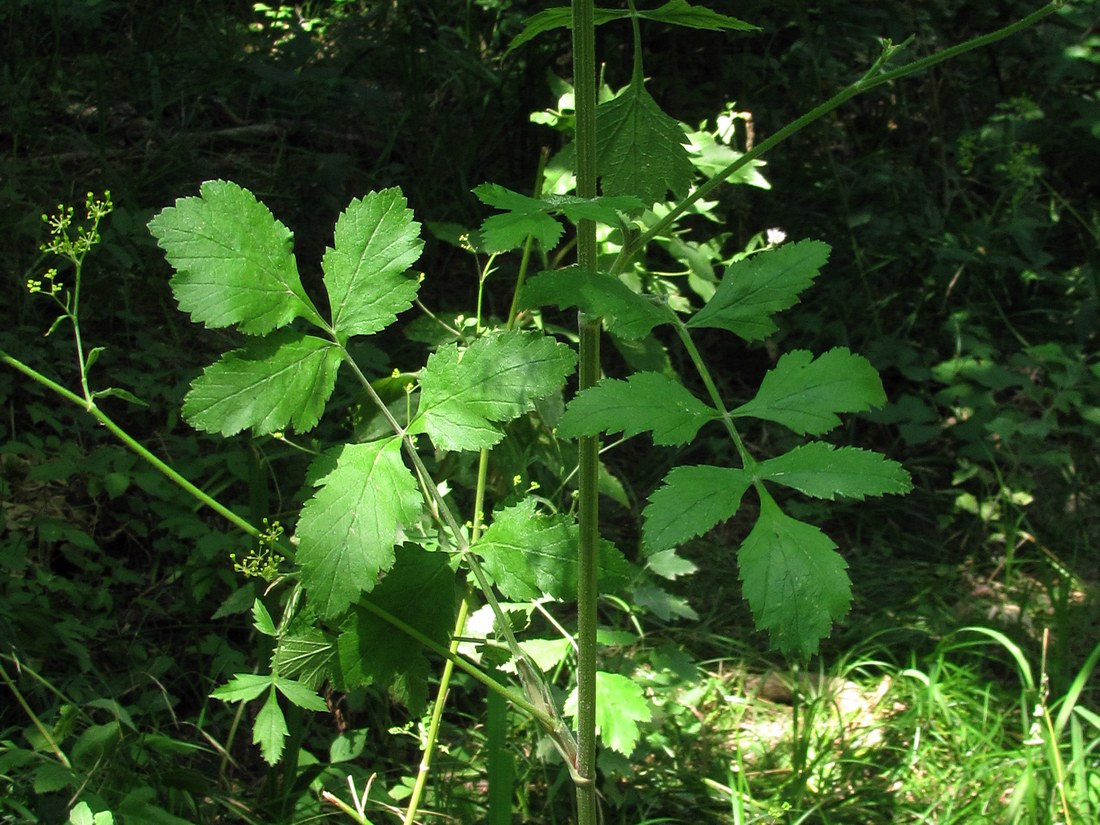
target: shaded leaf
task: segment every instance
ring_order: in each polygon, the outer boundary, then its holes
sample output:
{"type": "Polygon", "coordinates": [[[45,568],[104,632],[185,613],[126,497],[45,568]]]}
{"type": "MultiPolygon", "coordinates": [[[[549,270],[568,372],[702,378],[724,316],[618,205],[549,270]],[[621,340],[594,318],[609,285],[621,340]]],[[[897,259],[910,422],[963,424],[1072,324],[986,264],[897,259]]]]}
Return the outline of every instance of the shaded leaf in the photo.
{"type": "Polygon", "coordinates": [[[197,429],[229,436],[249,427],[258,435],[281,430],[291,423],[298,432],[307,431],[316,425],[334,388],[342,352],[331,342],[285,329],[261,339],[250,339],[243,348],[228,352],[196,378],[184,401],[182,412],[185,419],[197,429]]]}
{"type": "Polygon", "coordinates": [[[838,496],[863,500],[866,495],[903,494],[913,489],[910,476],[902,466],[878,453],[853,447],[836,447],[823,442],[812,442],[796,448],[780,456],[760,463],[756,468],[757,477],[779,483],[798,490],[808,495],[831,500],[838,496]]]}
{"type": "Polygon", "coordinates": [[[320,630],[313,628],[304,628],[300,631],[280,638],[272,657],[272,670],[284,676],[297,678],[301,682],[315,688],[327,677],[330,665],[335,652],[335,641],[320,630]]]}
{"type": "Polygon", "coordinates": [[[340,336],[365,335],[379,331],[394,321],[397,315],[410,307],[419,287],[417,279],[407,276],[406,271],[420,256],[424,245],[419,235],[420,224],[415,222],[401,190],[395,187],[367,194],[364,198],[353,200],[337,220],[334,232],[334,246],[326,250],[322,263],[325,285],[330,301],[333,327],[340,336]]]}
{"type": "MultiPolygon", "coordinates": [[[[320,489],[303,507],[296,532],[300,543],[296,558],[301,570],[301,580],[313,607],[325,618],[339,616],[362,592],[371,590],[377,583],[379,573],[388,569],[394,561],[394,545],[404,528],[419,516],[421,499],[415,480],[401,460],[399,437],[381,441],[346,445],[335,451],[335,468],[319,481],[320,489]]],[[[330,454],[319,459],[333,460],[330,454]]]]}
{"type": "Polygon", "coordinates": [[[540,211],[530,212],[507,212],[487,217],[480,228],[484,251],[492,253],[501,252],[522,247],[528,236],[532,236],[544,250],[551,250],[556,246],[564,230],[562,224],[551,216],[540,211]]]}
{"type": "Polygon", "coordinates": [[[655,444],[673,446],[685,444],[693,439],[702,425],[718,416],[717,411],[700,401],[679,383],[664,375],[652,372],[634,373],[626,380],[606,378],[578,394],[569,404],[558,427],[558,434],[566,438],[603,433],[621,432],[628,438],[647,431],[651,432],[655,444]]]}
{"type": "Polygon", "coordinates": [[[704,533],[737,512],[742,497],[751,482],[750,476],[742,469],[703,465],[675,467],[665,476],[661,487],[652,493],[644,512],[643,545],[647,554],[673,547],[704,533]]]}
{"type": "Polygon", "coordinates": [[[299,316],[323,327],[322,320],[303,289],[292,252],[292,233],[246,189],[227,181],[215,180],[202,183],[199,196],[177,199],[175,206],[164,209],[149,222],[149,228],[177,272],[169,282],[181,310],[191,314],[191,319],[214,329],[236,324],[243,333],[262,334],[288,323],[299,316]]]}
{"type": "Polygon", "coordinates": [[[276,636],[276,629],[272,618],[266,607],[259,599],[254,599],[252,610],[253,618],[253,624],[257,631],[264,635],[271,636],[276,636]]]}
{"type": "Polygon", "coordinates": [[[615,97],[597,106],[597,134],[596,157],[603,195],[636,195],[647,206],[665,199],[669,190],[678,195],[686,195],[694,172],[685,143],[687,139],[678,122],[664,113],[650,95],[641,81],[637,80],[626,87],[615,97]]]}
{"type": "MultiPolygon", "coordinates": [[[[571,28],[572,22],[572,10],[568,5],[546,9],[528,18],[522,31],[511,41],[505,54],[531,40],[540,34],[559,28],[571,28]]],[[[594,12],[595,25],[600,25],[612,20],[627,18],[631,14],[626,10],[620,10],[596,8],[594,12]]]]}
{"type": "Polygon", "coordinates": [[[748,31],[759,30],[759,27],[700,6],[693,6],[685,0],[670,0],[664,5],[652,10],[639,10],[638,17],[678,26],[713,31],[729,30],[748,31]]]}
{"type": "Polygon", "coordinates": [[[836,545],[815,526],[798,521],[784,514],[770,497],[765,495],[762,499],[760,514],[755,526],[738,550],[738,561],[743,589],[758,628],[768,631],[773,645],[787,655],[805,659],[817,651],[821,639],[829,635],[833,623],[847,613],[851,600],[851,587],[844,560],[835,550],[836,545]]]}
{"type": "Polygon", "coordinates": [[[476,340],[466,349],[451,345],[438,349],[428,360],[422,372],[420,408],[409,426],[409,433],[428,433],[438,448],[449,450],[469,450],[490,447],[504,437],[499,425],[533,409],[537,400],[560,390],[576,363],[576,356],[570,348],[541,333],[515,331],[490,333],[476,340]]]}
{"type": "Polygon", "coordinates": [[[607,275],[586,272],[576,266],[564,269],[540,273],[526,284],[521,297],[524,307],[552,305],[562,308],[576,307],[588,314],[602,316],[607,330],[624,339],[636,339],[647,335],[655,326],[672,321],[669,311],[648,298],[636,293],[618,279],[607,275]]]}
{"type": "Polygon", "coordinates": [[[846,348],[840,347],[828,351],[815,360],[809,351],[795,350],[782,356],[774,368],[766,374],[754,399],[732,411],[735,416],[749,416],[779,423],[800,434],[820,435],[836,427],[841,421],[836,413],[865,411],[883,405],[886,399],[878,373],[865,358],[853,354],[846,348]]]}
{"type": "Polygon", "coordinates": [[[762,340],[778,330],[771,316],[797,303],[799,294],[811,285],[828,258],[830,246],[817,241],[802,241],[766,250],[731,264],[727,269],[715,293],[701,310],[688,321],[687,327],[713,327],[725,329],[747,340],[762,340]]]}

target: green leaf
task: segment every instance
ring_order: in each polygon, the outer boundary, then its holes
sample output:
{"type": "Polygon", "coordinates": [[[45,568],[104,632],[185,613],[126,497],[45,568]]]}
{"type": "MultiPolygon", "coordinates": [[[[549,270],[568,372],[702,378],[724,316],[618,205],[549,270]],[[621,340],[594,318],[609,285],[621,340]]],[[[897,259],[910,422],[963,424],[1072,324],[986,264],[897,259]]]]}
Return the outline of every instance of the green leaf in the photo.
{"type": "Polygon", "coordinates": [[[665,199],[668,189],[681,196],[688,192],[694,172],[685,143],[687,139],[678,122],[662,111],[639,80],[628,85],[615,97],[597,107],[597,164],[601,177],[603,195],[635,195],[647,206],[665,199]]]}
{"type": "Polygon", "coordinates": [[[672,318],[667,310],[650,299],[635,292],[616,278],[607,275],[587,272],[577,267],[570,267],[560,270],[540,273],[525,285],[521,298],[525,307],[553,305],[563,309],[574,306],[591,315],[603,317],[606,329],[621,338],[630,340],[644,337],[657,325],[670,322],[672,318]]]}
{"type": "Polygon", "coordinates": [[[335,652],[335,641],[320,630],[313,628],[304,628],[299,632],[287,635],[280,639],[272,656],[272,669],[284,676],[297,678],[301,682],[316,688],[327,677],[330,664],[335,652]]]}
{"type": "MultiPolygon", "coordinates": [[[[511,42],[506,50],[505,55],[544,32],[560,28],[571,28],[572,22],[572,11],[570,6],[563,6],[546,9],[528,18],[522,31],[511,42]]],[[[596,8],[594,12],[594,19],[597,26],[612,20],[623,19],[630,16],[630,12],[626,10],[619,10],[596,8]]]]}
{"type": "Polygon", "coordinates": [[[249,701],[259,697],[263,692],[271,687],[273,678],[270,674],[236,674],[229,682],[213,691],[210,696],[226,702],[249,701]]]}
{"type": "Polygon", "coordinates": [[[299,546],[296,560],[301,568],[301,580],[313,607],[325,618],[337,617],[364,591],[369,591],[375,586],[379,575],[394,563],[394,546],[404,527],[416,520],[420,513],[421,499],[415,480],[401,460],[401,439],[394,437],[383,441],[347,445],[317,460],[335,461],[335,468],[318,481],[320,489],[303,507],[297,528],[299,546]]]}
{"type": "MultiPolygon", "coordinates": [[[[473,548],[484,560],[484,567],[506,599],[517,601],[534,600],[546,595],[559,600],[575,599],[578,577],[579,528],[573,519],[561,514],[550,515],[538,513],[534,499],[524,499],[521,503],[496,512],[493,522],[473,548]]],[[[600,542],[601,585],[609,591],[624,583],[628,575],[628,565],[617,549],[608,542],[600,542]]]]}
{"type": "Polygon", "coordinates": [[[195,379],[183,405],[183,416],[195,429],[230,436],[250,426],[257,435],[284,429],[289,423],[299,432],[307,431],[316,425],[334,388],[342,352],[332,342],[284,329],[264,338],[249,340],[243,348],[227,352],[195,379]]]}
{"type": "Polygon", "coordinates": [[[310,687],[296,680],[276,676],[272,678],[274,687],[293,704],[306,710],[319,711],[327,711],[328,707],[323,699],[310,687]]]}
{"type": "MultiPolygon", "coordinates": [[[[603,745],[628,757],[641,737],[637,722],[649,722],[652,718],[652,709],[642,687],[626,675],[596,671],[596,722],[603,745]]],[[[564,712],[568,717],[577,716],[578,696],[575,687],[566,702],[564,712]]]]}
{"type": "Polygon", "coordinates": [[[700,401],[680,384],[665,375],[652,372],[634,373],[626,380],[604,379],[594,386],[578,394],[569,404],[558,427],[558,434],[566,438],[603,433],[622,432],[628,438],[647,431],[651,432],[655,444],[673,446],[686,444],[693,439],[702,425],[719,416],[718,412],[700,401]]]}
{"type": "Polygon", "coordinates": [[[275,687],[272,683],[268,697],[254,721],[252,743],[260,745],[264,760],[270,765],[277,764],[281,756],[284,746],[284,739],[289,733],[284,716],[279,706],[275,687]]]}
{"type": "Polygon", "coordinates": [[[708,8],[692,6],[685,0],[671,0],[664,5],[654,10],[639,10],[638,17],[678,26],[713,31],[730,30],[747,31],[760,30],[758,27],[738,19],[717,13],[708,8]]]}
{"type": "MultiPolygon", "coordinates": [[[[362,606],[356,606],[342,626],[337,645],[337,660],[341,690],[369,684],[394,687],[413,713],[419,713],[427,697],[427,679],[431,672],[423,648],[416,641],[362,606]]],[[[398,548],[394,566],[373,591],[363,598],[444,646],[449,644],[455,616],[456,599],[455,578],[446,554],[404,546],[398,548]]]]}
{"type": "Polygon", "coordinates": [[[614,197],[604,196],[588,199],[573,195],[546,195],[541,199],[550,208],[563,214],[575,223],[581,220],[588,220],[614,227],[622,223],[620,213],[638,212],[646,208],[641,200],[632,196],[620,196],[614,197]]]}
{"type": "Polygon", "coordinates": [[[531,212],[507,212],[487,217],[481,227],[484,251],[491,253],[497,253],[519,248],[523,246],[528,236],[532,236],[543,249],[549,251],[556,246],[564,230],[562,223],[541,211],[531,212]]]}
{"type": "Polygon", "coordinates": [[[878,453],[853,447],[835,447],[823,442],[811,442],[758,465],[756,471],[758,478],[773,481],[798,490],[807,495],[831,500],[838,496],[863,500],[866,495],[901,494],[907,493],[913,488],[909,474],[899,463],[888,459],[878,453]]]}
{"type": "Polygon", "coordinates": [[[758,521],[738,551],[738,561],[743,589],[758,628],[768,631],[773,644],[786,655],[805,659],[817,651],[821,639],[829,635],[833,623],[847,613],[851,600],[851,587],[844,560],[835,550],[835,544],[816,527],[786,516],[769,496],[763,495],[758,521]]]}
{"type": "Polygon", "coordinates": [[[840,347],[826,352],[815,360],[809,351],[796,350],[781,357],[775,367],[766,374],[754,399],[732,411],[735,416],[749,416],[779,423],[800,434],[820,435],[836,427],[841,422],[836,413],[859,412],[884,405],[886,399],[878,373],[865,358],[853,354],[846,348],[840,347]]]}
{"type": "Polygon", "coordinates": [[[704,533],[737,512],[742,497],[751,482],[751,477],[742,469],[703,465],[676,467],[667,474],[660,488],[652,493],[644,513],[643,545],[647,554],[673,547],[704,533]]]}
{"type": "Polygon", "coordinates": [[[189,313],[194,321],[215,329],[235,324],[246,334],[263,334],[288,323],[296,317],[304,317],[316,325],[325,326],[302,286],[292,252],[292,233],[247,190],[231,182],[216,180],[202,183],[199,197],[182,198],[150,220],[149,228],[177,272],[169,283],[182,311],[189,313]]]}
{"type": "Polygon", "coordinates": [[[422,372],[420,408],[409,427],[409,433],[427,432],[438,447],[447,450],[471,450],[489,447],[501,440],[503,434],[497,425],[509,421],[534,408],[535,401],[560,390],[576,363],[576,356],[570,348],[539,332],[492,332],[476,340],[465,351],[453,344],[437,350],[428,360],[422,372]]]}
{"type": "Polygon", "coordinates": [[[695,573],[698,569],[696,564],[677,555],[676,550],[672,548],[654,553],[646,559],[646,567],[659,576],[668,580],[674,580],[679,577],[695,573]]]}
{"type": "Polygon", "coordinates": [[[364,198],[353,200],[337,221],[334,233],[334,246],[326,250],[322,263],[325,285],[330,301],[333,327],[339,336],[368,335],[383,329],[395,320],[397,315],[410,307],[419,287],[418,280],[407,275],[406,271],[420,256],[424,245],[419,235],[420,224],[415,222],[401,190],[395,187],[367,194],[364,198]]]}
{"type": "Polygon", "coordinates": [[[731,264],[727,269],[715,293],[703,308],[688,321],[687,326],[693,328],[708,327],[725,329],[749,341],[764,339],[778,329],[771,316],[797,303],[799,294],[811,285],[828,258],[830,246],[817,241],[801,241],[761,252],[731,264]]]}
{"type": "Polygon", "coordinates": [[[254,600],[252,608],[253,620],[253,625],[261,634],[274,637],[277,631],[272,618],[270,614],[262,602],[258,598],[254,600]]]}

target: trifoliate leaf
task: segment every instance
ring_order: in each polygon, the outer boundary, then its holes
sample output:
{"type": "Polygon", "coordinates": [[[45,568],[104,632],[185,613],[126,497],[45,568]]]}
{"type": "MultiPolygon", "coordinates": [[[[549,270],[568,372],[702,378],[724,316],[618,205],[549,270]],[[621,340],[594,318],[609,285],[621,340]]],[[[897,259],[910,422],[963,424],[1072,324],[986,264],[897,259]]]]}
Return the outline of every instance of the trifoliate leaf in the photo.
{"type": "Polygon", "coordinates": [[[606,275],[587,272],[576,267],[570,267],[565,269],[541,273],[527,283],[520,298],[525,306],[555,305],[560,308],[575,306],[587,314],[603,316],[606,329],[622,339],[636,339],[645,336],[657,325],[670,322],[673,318],[667,309],[658,305],[652,300],[635,292],[616,278],[606,275]]]}
{"type": "Polygon", "coordinates": [[[839,496],[863,500],[866,495],[903,494],[912,490],[910,475],[900,464],[874,452],[852,447],[835,447],[823,442],[811,442],[758,465],[756,471],[758,477],[785,485],[812,496],[831,500],[839,496]]]}
{"type": "MultiPolygon", "coordinates": [[[[395,437],[382,441],[348,444],[335,451],[335,468],[318,482],[321,488],[303,507],[296,532],[299,544],[296,560],[301,568],[301,581],[312,605],[324,619],[339,616],[362,592],[371,590],[377,583],[379,573],[393,566],[394,545],[404,528],[420,515],[421,499],[415,480],[401,460],[401,440],[395,437]]],[[[331,461],[332,453],[317,459],[331,461]]]]}
{"type": "Polygon", "coordinates": [[[331,342],[285,329],[261,339],[250,339],[243,348],[227,352],[194,381],[183,405],[183,416],[195,429],[229,436],[249,427],[258,435],[281,430],[291,423],[298,432],[307,431],[316,425],[334,388],[342,352],[331,342]]]}
{"type": "Polygon", "coordinates": [[[830,246],[816,241],[801,241],[760,252],[729,265],[715,293],[701,310],[688,321],[689,328],[714,327],[728,330],[746,340],[761,340],[778,330],[771,316],[797,303],[799,294],[811,285],[828,258],[830,246]]]}
{"type": "MultiPolygon", "coordinates": [[[[627,756],[632,752],[640,736],[637,722],[649,722],[652,718],[652,709],[642,687],[626,675],[596,671],[596,723],[603,744],[610,749],[627,756]]],[[[564,705],[564,714],[569,717],[576,717],[578,708],[578,695],[575,687],[564,705]]]]}
{"type": "Polygon", "coordinates": [[[604,195],[635,195],[647,206],[665,199],[669,190],[678,195],[686,195],[694,172],[685,143],[686,137],[678,122],[664,113],[638,79],[626,87],[615,97],[597,107],[596,116],[597,137],[596,154],[597,165],[604,195]]]}
{"type": "MultiPolygon", "coordinates": [[[[340,687],[346,689],[368,684],[394,688],[414,713],[418,713],[426,694],[426,679],[430,672],[423,647],[409,636],[362,606],[356,606],[342,626],[337,643],[340,687]]],[[[446,554],[404,546],[397,549],[396,563],[379,584],[363,601],[375,605],[443,646],[449,643],[454,621],[456,602],[455,579],[446,554]]]]}
{"type": "Polygon", "coordinates": [[[743,590],[758,628],[768,631],[773,645],[787,655],[805,659],[817,651],[821,639],[829,635],[833,623],[847,613],[851,600],[851,587],[844,560],[835,550],[835,544],[815,526],[798,521],[784,514],[770,497],[765,495],[762,499],[760,514],[756,524],[737,552],[743,590]]]}
{"type": "Polygon", "coordinates": [[[605,379],[578,394],[569,404],[558,427],[558,434],[566,438],[603,433],[621,432],[628,438],[646,431],[652,432],[654,444],[673,446],[686,444],[693,439],[702,425],[718,416],[717,411],[700,401],[681,385],[665,375],[652,372],[634,373],[627,380],[605,379]]]}
{"type": "Polygon", "coordinates": [[[443,347],[430,356],[422,372],[420,407],[409,427],[411,433],[427,432],[438,447],[448,450],[471,450],[490,447],[504,436],[498,426],[534,408],[535,401],[560,390],[576,363],[576,356],[570,348],[539,332],[493,332],[476,340],[465,351],[454,345],[443,347]]]}
{"type": "Polygon", "coordinates": [[[226,684],[217,688],[211,693],[212,697],[228,702],[249,701],[258,697],[266,690],[271,687],[273,677],[269,674],[235,674],[233,678],[226,684]]]}
{"type": "Polygon", "coordinates": [[[284,746],[284,739],[289,733],[284,716],[279,706],[274,685],[271,685],[268,697],[258,714],[254,722],[252,743],[260,745],[263,758],[270,765],[277,764],[281,756],[284,746]]]}
{"type": "Polygon", "coordinates": [[[395,320],[397,315],[410,307],[419,287],[418,279],[407,276],[406,271],[420,256],[424,244],[419,235],[420,225],[414,221],[412,211],[406,207],[406,199],[399,188],[389,188],[352,201],[337,221],[334,232],[334,246],[326,250],[321,264],[332,313],[332,326],[340,336],[367,335],[383,329],[395,320]]]}
{"type": "MultiPolygon", "coordinates": [[[[579,530],[573,518],[560,514],[538,514],[534,499],[525,499],[518,504],[495,513],[493,522],[472,549],[484,560],[483,565],[505,598],[515,601],[534,600],[546,595],[559,600],[570,600],[577,597],[579,530]]],[[[628,576],[628,565],[617,549],[608,542],[601,542],[599,553],[601,588],[612,592],[624,583],[628,576]]]]}
{"type": "Polygon", "coordinates": [[[244,334],[263,334],[288,323],[296,317],[304,317],[312,323],[323,326],[323,322],[302,287],[292,252],[292,233],[247,190],[231,182],[216,180],[202,183],[199,197],[180,198],[173,207],[165,208],[149,222],[149,228],[177,272],[169,282],[181,310],[189,313],[194,321],[215,329],[236,324],[244,334]]]}
{"type": "Polygon", "coordinates": [[[335,641],[319,629],[311,628],[304,628],[300,631],[280,638],[271,659],[272,669],[284,676],[297,678],[301,682],[315,688],[328,676],[330,664],[335,652],[335,641]]]}
{"type": "Polygon", "coordinates": [[[306,710],[319,711],[327,711],[328,707],[323,698],[316,693],[312,688],[296,680],[276,676],[272,678],[274,687],[293,704],[306,710]]]}
{"type": "Polygon", "coordinates": [[[639,10],[638,15],[641,18],[679,26],[712,31],[730,30],[747,31],[758,30],[759,27],[729,16],[721,14],[704,7],[692,6],[685,0],[671,0],[664,5],[652,10],[639,10]]]}
{"type": "Polygon", "coordinates": [[[667,474],[660,487],[650,497],[644,512],[643,545],[647,554],[673,547],[704,533],[737,512],[742,497],[751,482],[751,477],[742,469],[700,465],[676,467],[667,474]]]}
{"type": "Polygon", "coordinates": [[[732,411],[735,416],[749,416],[779,423],[800,434],[820,435],[836,427],[841,422],[836,413],[859,412],[884,405],[886,399],[878,373],[865,358],[854,354],[842,347],[828,351],[815,360],[809,351],[795,350],[781,357],[775,367],[766,374],[754,399],[732,411]]]}

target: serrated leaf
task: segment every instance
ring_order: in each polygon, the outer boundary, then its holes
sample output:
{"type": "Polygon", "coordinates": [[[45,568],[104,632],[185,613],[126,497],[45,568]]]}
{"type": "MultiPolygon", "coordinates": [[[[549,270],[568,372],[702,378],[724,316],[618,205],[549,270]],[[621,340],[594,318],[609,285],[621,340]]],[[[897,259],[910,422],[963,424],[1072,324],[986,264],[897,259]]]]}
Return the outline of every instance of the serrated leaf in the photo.
{"type": "Polygon", "coordinates": [[[333,390],[342,356],[340,350],[331,342],[285,329],[263,338],[249,340],[245,347],[228,352],[196,378],[184,401],[183,416],[195,429],[230,436],[250,426],[257,435],[282,430],[291,423],[298,432],[307,431],[316,425],[333,390]]]}
{"type": "Polygon", "coordinates": [[[657,575],[669,580],[674,580],[679,577],[695,573],[698,568],[694,563],[677,555],[676,550],[672,548],[654,553],[646,558],[646,567],[657,575]]]}
{"type": "Polygon", "coordinates": [[[616,278],[606,275],[587,272],[577,267],[540,273],[525,285],[521,298],[524,306],[554,305],[560,308],[576,307],[588,314],[602,316],[607,330],[624,339],[636,339],[646,336],[655,326],[672,321],[668,310],[632,290],[616,278]]]}
{"type": "Polygon", "coordinates": [[[787,655],[805,659],[817,651],[821,639],[829,635],[833,623],[847,614],[851,601],[851,584],[846,572],[847,564],[835,550],[836,545],[815,526],[798,521],[784,514],[769,496],[763,496],[758,521],[738,551],[738,561],[743,589],[758,628],[768,631],[773,645],[787,655]]]}
{"type": "Polygon", "coordinates": [[[865,358],[853,354],[846,348],[840,347],[826,352],[815,360],[809,351],[796,350],[782,356],[774,368],[766,374],[754,399],[732,411],[734,416],[749,416],[779,423],[800,434],[820,435],[840,425],[838,413],[859,412],[882,406],[886,399],[878,373],[865,358]]]}
{"type": "Polygon", "coordinates": [[[393,565],[394,545],[404,528],[419,517],[421,500],[415,480],[401,460],[401,440],[395,437],[381,441],[346,445],[318,459],[331,461],[335,455],[335,468],[319,481],[320,489],[303,507],[296,532],[299,544],[296,560],[301,568],[301,580],[312,605],[324,619],[339,616],[362,592],[371,590],[377,583],[378,575],[393,565]]]}
{"type": "Polygon", "coordinates": [[[321,631],[313,628],[308,628],[280,639],[272,657],[272,669],[285,676],[296,677],[299,681],[314,687],[318,686],[328,674],[329,667],[335,652],[335,642],[321,631]]]}
{"type": "Polygon", "coordinates": [[[603,433],[621,432],[628,438],[647,431],[652,433],[654,444],[672,446],[684,445],[693,439],[702,425],[719,416],[717,411],[700,401],[680,384],[665,375],[652,372],[634,373],[626,380],[607,378],[580,393],[569,403],[558,427],[558,434],[566,438],[603,433]]]}
{"type": "Polygon", "coordinates": [[[639,10],[638,17],[678,26],[713,31],[731,30],[746,31],[759,30],[759,27],[729,16],[721,14],[704,7],[691,6],[686,0],[671,0],[662,6],[651,10],[639,10]]]}
{"type": "Polygon", "coordinates": [[[319,711],[327,711],[328,707],[323,699],[310,687],[296,680],[276,676],[272,678],[274,687],[293,704],[306,710],[319,711]]]}
{"type": "Polygon", "coordinates": [[[903,494],[913,489],[910,476],[902,466],[878,453],[853,447],[836,447],[823,442],[812,442],[796,448],[780,456],[760,463],[756,468],[757,477],[779,483],[815,497],[831,500],[838,496],[863,500],[866,495],[903,494]]]}
{"type": "MultiPolygon", "coordinates": [[[[652,709],[642,687],[626,675],[597,671],[595,688],[596,696],[596,722],[603,745],[627,757],[633,751],[640,737],[638,723],[652,721],[652,709]]],[[[564,713],[571,718],[577,716],[578,696],[575,687],[564,705],[564,713]]]]}
{"type": "MultiPolygon", "coordinates": [[[[484,560],[483,565],[503,595],[513,601],[535,600],[546,594],[558,600],[571,600],[577,596],[579,529],[572,518],[559,514],[550,515],[538,513],[534,499],[524,499],[521,503],[496,512],[493,522],[472,549],[484,560]]],[[[601,542],[599,553],[601,587],[611,591],[626,580],[629,566],[617,549],[608,542],[601,542]]]]}
{"type": "Polygon", "coordinates": [[[274,685],[271,685],[269,694],[267,699],[257,715],[254,722],[252,743],[260,745],[263,758],[270,765],[277,764],[281,756],[284,746],[284,739],[289,733],[284,716],[278,704],[277,696],[274,685]]]}
{"type": "Polygon", "coordinates": [[[329,297],[333,327],[339,336],[368,335],[383,329],[395,320],[397,315],[410,307],[419,287],[418,280],[407,275],[406,271],[420,256],[424,245],[419,234],[420,224],[415,221],[401,190],[395,187],[367,194],[364,198],[353,200],[337,220],[334,232],[334,246],[326,250],[322,263],[325,286],[329,297]]]}
{"type": "Polygon", "coordinates": [[[293,234],[247,190],[231,182],[216,180],[202,183],[199,196],[179,199],[173,207],[165,208],[149,222],[149,228],[177,272],[169,282],[181,310],[190,314],[194,321],[215,329],[236,324],[245,334],[263,334],[286,324],[298,316],[320,326],[324,324],[302,286],[292,252],[293,234]]]}
{"type": "Polygon", "coordinates": [[[620,213],[641,212],[645,207],[641,200],[632,196],[601,196],[589,199],[573,195],[552,195],[543,196],[542,201],[556,212],[560,212],[575,223],[585,219],[611,226],[618,226],[621,222],[620,213]]]}
{"type": "Polygon", "coordinates": [[[456,344],[443,347],[430,356],[422,372],[420,408],[408,428],[411,433],[427,432],[438,447],[448,450],[471,450],[489,447],[501,440],[503,433],[498,426],[534,408],[536,400],[559,391],[576,364],[576,357],[571,349],[540,333],[515,331],[491,333],[476,340],[463,351],[456,344]]]}
{"type": "Polygon", "coordinates": [[[532,236],[544,250],[552,250],[557,244],[564,230],[562,224],[554,218],[540,211],[532,212],[507,212],[486,218],[481,228],[484,250],[490,253],[497,253],[519,248],[523,246],[528,236],[532,236]]]}
{"type": "Polygon", "coordinates": [[[255,599],[252,606],[253,624],[256,629],[262,634],[274,637],[276,634],[276,628],[273,619],[265,606],[259,599],[255,599]]]}
{"type": "Polygon", "coordinates": [[[737,511],[742,497],[751,482],[751,477],[742,469],[703,465],[675,467],[665,476],[661,487],[652,493],[644,512],[643,545],[647,554],[674,547],[709,530],[729,518],[737,511]]]}
{"type": "Polygon", "coordinates": [[[678,195],[685,195],[689,189],[694,171],[685,143],[687,139],[678,122],[664,113],[650,95],[641,81],[637,80],[626,87],[615,97],[596,107],[597,131],[596,159],[604,195],[635,195],[647,206],[664,200],[669,190],[678,195]]]}
{"type": "Polygon", "coordinates": [[[701,310],[688,321],[687,326],[694,328],[708,327],[725,329],[749,341],[762,340],[776,331],[777,327],[771,316],[797,303],[799,294],[811,285],[828,258],[830,246],[817,241],[801,241],[761,252],[729,265],[715,293],[701,310]]]}
{"type": "MultiPolygon", "coordinates": [[[[413,713],[418,713],[426,694],[426,681],[430,671],[424,649],[413,639],[363,607],[357,605],[342,626],[337,643],[337,660],[341,690],[368,684],[393,687],[413,713]]],[[[455,579],[446,554],[409,547],[398,547],[395,565],[375,589],[362,599],[377,606],[444,646],[449,643],[454,621],[456,601],[455,579]]]]}
{"type": "MultiPolygon", "coordinates": [[[[505,54],[522,45],[542,33],[559,28],[570,28],[572,24],[572,11],[570,6],[563,6],[546,9],[528,18],[522,31],[511,41],[505,54]]],[[[594,21],[597,26],[613,20],[626,18],[630,16],[630,12],[626,10],[619,10],[595,8],[594,13],[594,21]]]]}
{"type": "Polygon", "coordinates": [[[268,674],[237,674],[226,684],[217,688],[211,693],[212,697],[226,702],[249,701],[258,697],[266,690],[270,688],[272,683],[272,676],[268,674]]]}

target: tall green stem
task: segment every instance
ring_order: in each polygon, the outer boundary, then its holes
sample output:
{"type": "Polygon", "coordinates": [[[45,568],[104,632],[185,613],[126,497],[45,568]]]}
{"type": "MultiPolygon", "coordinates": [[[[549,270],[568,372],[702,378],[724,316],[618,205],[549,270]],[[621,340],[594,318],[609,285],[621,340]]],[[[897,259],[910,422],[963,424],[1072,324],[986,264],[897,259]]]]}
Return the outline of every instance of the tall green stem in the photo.
{"type": "MultiPolygon", "coordinates": [[[[598,587],[596,562],[599,536],[598,495],[599,441],[597,437],[583,437],[579,440],[578,505],[580,535],[578,593],[578,703],[577,726],[578,750],[576,773],[585,781],[577,783],[578,824],[595,825],[597,818],[595,786],[592,780],[595,774],[596,680],[596,634],[598,587]]],[[[572,38],[576,121],[575,136],[577,196],[594,199],[597,193],[595,126],[597,97],[594,8],[592,0],[572,0],[572,38]]],[[[599,347],[602,324],[600,317],[588,317],[582,314],[579,320],[580,354],[579,387],[582,391],[598,382],[600,371],[599,347]]],[[[597,245],[595,223],[582,219],[577,228],[578,265],[584,270],[597,271],[597,245]]]]}

